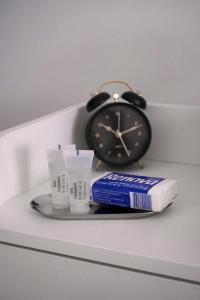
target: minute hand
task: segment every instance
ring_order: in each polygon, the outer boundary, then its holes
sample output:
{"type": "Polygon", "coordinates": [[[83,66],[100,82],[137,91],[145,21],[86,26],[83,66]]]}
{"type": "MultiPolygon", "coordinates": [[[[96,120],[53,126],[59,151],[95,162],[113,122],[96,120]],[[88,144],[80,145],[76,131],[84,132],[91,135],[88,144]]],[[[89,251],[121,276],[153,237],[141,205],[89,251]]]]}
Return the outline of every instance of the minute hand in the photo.
{"type": "Polygon", "coordinates": [[[134,131],[144,125],[140,124],[140,125],[134,126],[126,130],[121,132],[121,135],[125,134],[129,132],[134,131]]]}

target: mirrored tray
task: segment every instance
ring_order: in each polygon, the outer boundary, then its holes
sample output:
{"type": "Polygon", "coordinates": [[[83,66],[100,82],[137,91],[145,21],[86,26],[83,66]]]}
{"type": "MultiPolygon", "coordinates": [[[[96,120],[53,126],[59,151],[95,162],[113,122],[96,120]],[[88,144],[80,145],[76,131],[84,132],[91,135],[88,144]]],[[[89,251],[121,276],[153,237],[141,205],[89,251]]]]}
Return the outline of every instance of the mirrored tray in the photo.
{"type": "Polygon", "coordinates": [[[147,211],[141,210],[110,205],[106,205],[95,203],[90,203],[90,210],[88,214],[71,214],[70,209],[56,209],[52,206],[51,199],[51,194],[46,194],[35,198],[30,203],[32,208],[37,211],[42,215],[46,217],[55,219],[64,220],[88,220],[93,219],[91,220],[100,219],[133,219],[149,217],[156,214],[160,214],[157,212],[147,211]]]}

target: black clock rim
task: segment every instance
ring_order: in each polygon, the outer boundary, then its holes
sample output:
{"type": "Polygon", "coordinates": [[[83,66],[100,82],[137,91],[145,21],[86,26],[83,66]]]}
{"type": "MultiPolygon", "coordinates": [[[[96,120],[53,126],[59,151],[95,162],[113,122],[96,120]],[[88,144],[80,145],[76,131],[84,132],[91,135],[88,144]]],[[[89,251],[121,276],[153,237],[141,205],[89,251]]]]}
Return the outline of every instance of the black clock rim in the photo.
{"type": "Polygon", "coordinates": [[[117,102],[119,103],[110,103],[105,105],[101,108],[96,111],[90,118],[88,122],[86,127],[85,134],[86,141],[90,149],[94,150],[95,156],[104,163],[114,167],[125,166],[127,166],[137,162],[138,161],[145,155],[150,146],[152,138],[152,132],[150,123],[147,117],[146,116],[141,110],[134,106],[130,104],[121,102],[117,102]],[[94,148],[93,143],[92,145],[92,140],[90,137],[90,131],[91,125],[98,114],[105,110],[106,109],[111,106],[116,106],[114,105],[125,106],[137,111],[144,119],[146,123],[148,130],[148,139],[145,146],[141,156],[137,157],[137,156],[133,159],[129,160],[126,162],[120,162],[114,163],[107,160],[100,156],[99,155],[94,148]]]}

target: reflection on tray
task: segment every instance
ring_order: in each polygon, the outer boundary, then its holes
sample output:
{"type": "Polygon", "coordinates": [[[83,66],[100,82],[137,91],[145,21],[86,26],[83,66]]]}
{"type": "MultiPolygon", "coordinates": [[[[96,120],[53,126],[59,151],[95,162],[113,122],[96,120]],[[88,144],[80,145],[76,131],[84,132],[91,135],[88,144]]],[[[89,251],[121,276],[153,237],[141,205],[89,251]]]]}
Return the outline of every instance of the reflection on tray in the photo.
{"type": "Polygon", "coordinates": [[[90,209],[89,213],[85,214],[72,214],[69,208],[61,209],[57,209],[52,207],[51,196],[50,194],[46,194],[37,197],[31,201],[31,207],[42,215],[49,218],[63,220],[89,220],[89,219],[93,220],[97,219],[101,220],[110,219],[130,219],[143,218],[151,216],[159,213],[151,211],[140,210],[136,209],[117,206],[105,204],[95,203],[97,202],[91,202],[90,209]]]}
{"type": "Polygon", "coordinates": [[[95,214],[116,214],[139,213],[146,213],[147,211],[130,208],[117,206],[112,205],[100,204],[94,211],[95,214]]]}

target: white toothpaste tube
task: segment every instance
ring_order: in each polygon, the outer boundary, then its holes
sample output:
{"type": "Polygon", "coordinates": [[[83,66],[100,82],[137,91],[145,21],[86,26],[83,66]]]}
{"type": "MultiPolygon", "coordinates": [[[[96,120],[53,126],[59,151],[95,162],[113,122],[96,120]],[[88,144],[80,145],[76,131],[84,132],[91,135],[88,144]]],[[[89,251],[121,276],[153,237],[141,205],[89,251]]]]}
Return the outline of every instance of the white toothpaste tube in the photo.
{"type": "Polygon", "coordinates": [[[107,172],[101,176],[91,181],[91,200],[101,203],[120,206],[151,211],[161,212],[166,206],[173,202],[173,201],[177,195],[177,181],[172,179],[153,177],[136,175],[132,174],[128,174],[116,172],[107,172]]]}
{"type": "Polygon", "coordinates": [[[69,194],[70,204],[70,210],[72,214],[86,214],[89,212],[90,190],[90,175],[94,154],[94,152],[90,150],[83,150],[84,152],[80,150],[78,155],[72,155],[65,158],[65,164],[68,177],[69,194]]]}
{"type": "Polygon", "coordinates": [[[63,155],[63,151],[64,152],[70,151],[70,154],[76,153],[76,150],[62,150],[64,151],[48,149],[47,152],[47,156],[48,160],[49,170],[51,185],[51,196],[53,208],[54,207],[58,209],[68,208],[69,207],[69,203],[68,186],[67,177],[63,155]]]}

